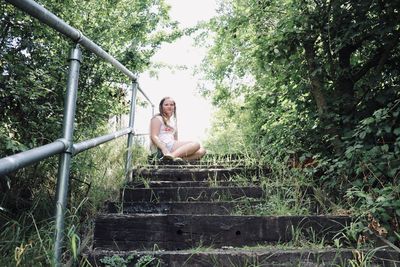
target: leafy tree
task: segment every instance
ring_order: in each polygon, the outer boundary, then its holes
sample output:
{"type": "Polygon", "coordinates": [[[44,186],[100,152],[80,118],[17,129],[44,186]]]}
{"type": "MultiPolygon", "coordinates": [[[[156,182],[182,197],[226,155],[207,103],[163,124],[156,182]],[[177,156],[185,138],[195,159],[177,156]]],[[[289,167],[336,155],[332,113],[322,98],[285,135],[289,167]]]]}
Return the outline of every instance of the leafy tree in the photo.
{"type": "MultiPolygon", "coordinates": [[[[0,22],[0,114],[0,158],[5,156],[49,143],[60,137],[62,124],[63,105],[68,67],[68,56],[73,43],[56,32],[3,1],[0,5],[1,12],[0,22]]],[[[180,35],[175,22],[170,21],[168,13],[169,7],[161,0],[146,0],[133,3],[125,0],[95,1],[64,1],[44,0],[39,3],[68,23],[81,31],[135,73],[139,73],[149,67],[151,57],[163,42],[172,40],[180,35]]],[[[75,141],[91,138],[105,131],[108,119],[113,115],[125,112],[128,107],[125,96],[126,92],[122,84],[130,83],[125,76],[114,69],[100,58],[83,49],[83,63],[81,67],[78,92],[75,141]]],[[[23,207],[17,203],[24,202],[29,206],[31,198],[43,190],[54,191],[55,159],[10,175],[1,179],[2,206],[15,211],[23,207]]]]}
{"type": "MultiPolygon", "coordinates": [[[[0,7],[0,158],[35,147],[49,143],[60,137],[62,125],[63,105],[67,79],[69,51],[74,44],[50,28],[2,1],[0,7]]],[[[40,4],[83,33],[111,54],[134,73],[140,73],[150,67],[150,58],[157,50],[162,42],[168,42],[180,36],[177,23],[171,21],[168,14],[169,8],[162,0],[129,1],[125,0],[87,1],[67,1],[41,0],[40,4]]],[[[53,225],[48,220],[53,214],[53,201],[57,163],[58,158],[54,157],[33,166],[0,178],[0,252],[2,256],[0,263],[10,265],[15,259],[16,265],[51,265],[51,250],[53,235],[53,225]]],[[[109,117],[127,112],[126,87],[122,84],[130,84],[127,78],[97,56],[83,49],[83,61],[80,72],[75,128],[75,142],[94,137],[109,131],[107,124],[109,117]]],[[[103,167],[109,173],[117,174],[122,154],[105,146],[107,155],[102,155],[97,150],[92,153],[83,153],[78,160],[74,160],[71,172],[70,212],[66,216],[66,239],[70,238],[72,254],[76,255],[77,237],[81,236],[91,222],[85,218],[93,216],[93,204],[95,208],[106,197],[104,192],[92,192],[101,188],[110,192],[112,185],[103,178],[96,178],[103,167]],[[107,169],[106,163],[114,165],[107,169]],[[87,200],[89,188],[91,198],[87,200]]],[[[118,184],[116,176],[112,184],[118,184]]]]}
{"type": "MultiPolygon", "coordinates": [[[[398,153],[400,143],[399,128],[399,57],[400,3],[396,1],[366,1],[286,0],[282,1],[270,0],[226,0],[221,2],[218,16],[209,22],[207,31],[216,38],[203,65],[203,70],[207,78],[214,82],[213,88],[206,88],[203,92],[211,97],[214,103],[222,109],[230,111],[233,103],[241,102],[241,108],[236,108],[231,114],[249,132],[247,144],[270,158],[283,160],[289,156],[303,160],[311,157],[317,166],[312,171],[316,173],[317,183],[331,190],[332,195],[343,196],[347,189],[354,188],[377,199],[398,185],[400,165],[398,153]],[[235,116],[245,111],[249,116],[235,116]]],[[[383,208],[374,215],[398,232],[399,205],[383,208]]]]}

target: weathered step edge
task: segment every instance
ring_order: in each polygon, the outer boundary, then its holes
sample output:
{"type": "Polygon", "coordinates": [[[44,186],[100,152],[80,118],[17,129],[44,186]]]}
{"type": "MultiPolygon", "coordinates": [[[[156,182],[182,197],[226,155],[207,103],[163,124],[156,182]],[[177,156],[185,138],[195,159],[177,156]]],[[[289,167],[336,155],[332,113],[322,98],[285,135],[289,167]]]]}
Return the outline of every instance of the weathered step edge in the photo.
{"type": "Polygon", "coordinates": [[[226,180],[233,175],[242,174],[251,175],[255,175],[260,176],[260,173],[258,169],[254,170],[248,170],[241,168],[229,168],[207,169],[208,168],[199,169],[173,168],[161,168],[157,169],[152,169],[132,170],[132,179],[133,181],[137,180],[141,178],[150,178],[153,180],[185,181],[199,181],[211,179],[222,180],[226,180]]]}
{"type": "Polygon", "coordinates": [[[129,250],[138,249],[152,249],[155,244],[161,249],[171,250],[192,248],[200,245],[211,246],[216,248],[224,246],[241,246],[245,244],[251,246],[259,244],[286,242],[292,240],[296,233],[307,233],[311,231],[316,236],[329,240],[351,223],[351,218],[344,216],[236,216],[210,215],[165,215],[143,214],[107,214],[98,216],[95,222],[94,239],[94,248],[129,250]]]}
{"type": "Polygon", "coordinates": [[[135,266],[138,260],[146,256],[150,256],[155,266],[182,267],[202,267],[217,266],[221,267],[242,266],[278,267],[288,266],[286,267],[299,266],[305,267],[324,266],[349,266],[349,260],[357,260],[357,255],[372,255],[369,266],[377,266],[390,267],[399,266],[400,262],[400,254],[394,251],[384,249],[373,252],[366,250],[344,249],[288,249],[282,250],[276,249],[256,248],[251,250],[237,249],[217,249],[205,251],[184,250],[180,251],[142,251],[144,252],[132,251],[120,252],[105,250],[98,250],[90,251],[85,255],[94,266],[106,266],[99,261],[106,257],[110,257],[117,255],[122,258],[132,257],[132,260],[128,263],[128,267],[135,266]]]}
{"type": "MultiPolygon", "coordinates": [[[[138,188],[149,188],[170,187],[201,187],[230,186],[234,186],[238,184],[238,182],[232,181],[217,181],[219,182],[213,181],[147,181],[145,182],[131,182],[126,185],[125,188],[133,189],[138,188]]],[[[249,182],[245,184],[252,184],[249,180],[249,182]]]]}
{"type": "Polygon", "coordinates": [[[247,201],[243,202],[231,201],[225,201],[221,202],[163,202],[159,203],[137,202],[127,202],[122,205],[119,203],[109,202],[107,203],[106,212],[109,213],[117,213],[121,212],[125,214],[134,213],[143,213],[166,214],[202,214],[225,215],[233,214],[240,209],[246,208],[248,209],[264,202],[260,201],[247,201]]]}
{"type": "Polygon", "coordinates": [[[252,170],[256,169],[260,169],[269,170],[269,168],[260,166],[249,166],[242,163],[236,163],[216,164],[212,163],[206,164],[208,163],[198,164],[181,164],[177,163],[173,164],[169,164],[165,163],[167,164],[151,165],[153,164],[145,165],[138,165],[134,167],[134,170],[153,169],[171,169],[169,168],[176,169],[212,169],[233,168],[241,168],[252,169],[252,170]]]}
{"type": "Polygon", "coordinates": [[[121,193],[122,194],[121,199],[125,202],[136,202],[134,201],[153,202],[178,201],[218,201],[239,199],[244,197],[249,198],[261,198],[264,196],[262,188],[258,187],[189,187],[173,188],[170,187],[166,188],[138,188],[136,189],[124,188],[121,193]]]}

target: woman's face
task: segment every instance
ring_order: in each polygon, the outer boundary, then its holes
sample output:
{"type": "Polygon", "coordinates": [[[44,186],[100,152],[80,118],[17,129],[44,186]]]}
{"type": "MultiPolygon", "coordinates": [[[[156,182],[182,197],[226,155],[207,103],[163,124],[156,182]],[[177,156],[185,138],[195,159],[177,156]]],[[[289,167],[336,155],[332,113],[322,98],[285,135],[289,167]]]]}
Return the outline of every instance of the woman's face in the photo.
{"type": "Polygon", "coordinates": [[[169,98],[165,100],[162,105],[162,109],[164,114],[169,117],[173,115],[175,107],[175,102],[170,98],[169,98]]]}

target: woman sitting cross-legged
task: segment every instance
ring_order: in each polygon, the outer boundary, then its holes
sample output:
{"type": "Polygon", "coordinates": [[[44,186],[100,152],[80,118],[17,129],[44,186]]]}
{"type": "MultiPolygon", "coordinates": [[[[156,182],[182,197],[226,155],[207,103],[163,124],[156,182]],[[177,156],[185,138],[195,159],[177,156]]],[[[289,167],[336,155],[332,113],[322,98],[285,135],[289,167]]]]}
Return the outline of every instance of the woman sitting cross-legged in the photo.
{"type": "Polygon", "coordinates": [[[155,115],[151,120],[150,127],[150,136],[152,145],[159,149],[164,156],[160,159],[173,160],[192,160],[199,159],[205,155],[206,151],[198,142],[188,141],[178,141],[178,135],[176,113],[176,106],[174,100],[169,97],[164,97],[159,104],[159,114],[155,115]]]}

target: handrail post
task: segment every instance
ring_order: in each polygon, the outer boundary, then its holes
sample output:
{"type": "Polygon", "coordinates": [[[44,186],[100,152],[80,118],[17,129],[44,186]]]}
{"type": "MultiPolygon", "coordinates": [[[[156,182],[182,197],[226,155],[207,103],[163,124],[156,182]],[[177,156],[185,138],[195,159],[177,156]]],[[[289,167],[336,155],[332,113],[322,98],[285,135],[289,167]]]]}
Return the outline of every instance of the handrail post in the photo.
{"type": "Polygon", "coordinates": [[[126,159],[125,172],[126,176],[128,176],[130,172],[131,167],[132,155],[132,149],[134,133],[134,124],[136,105],[136,99],[138,88],[138,84],[136,80],[132,80],[132,89],[131,102],[129,120],[129,126],[127,127],[131,128],[131,132],[128,135],[127,148],[126,159]]]}
{"type": "Polygon", "coordinates": [[[69,179],[69,175],[73,150],[73,142],[74,122],[76,106],[77,93],[79,74],[80,65],[82,61],[82,51],[77,43],[73,49],[71,49],[69,70],[64,108],[63,129],[63,139],[67,142],[68,146],[66,150],[60,155],[57,185],[56,200],[56,215],[55,220],[56,220],[54,252],[54,266],[60,266],[64,229],[64,220],[66,207],[69,179]]]}

